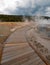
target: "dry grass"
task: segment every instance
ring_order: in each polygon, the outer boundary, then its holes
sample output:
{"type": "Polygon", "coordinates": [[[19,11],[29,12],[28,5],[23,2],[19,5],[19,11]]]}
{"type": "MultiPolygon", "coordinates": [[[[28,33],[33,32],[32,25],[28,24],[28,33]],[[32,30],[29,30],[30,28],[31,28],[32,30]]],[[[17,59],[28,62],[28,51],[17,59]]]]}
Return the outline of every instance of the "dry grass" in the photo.
{"type": "Polygon", "coordinates": [[[7,34],[7,31],[9,33],[11,29],[16,28],[17,29],[28,24],[29,23],[23,22],[0,22],[0,34],[7,34]]]}
{"type": "Polygon", "coordinates": [[[9,34],[11,28],[12,29],[15,27],[19,28],[20,27],[24,25],[24,22],[0,22],[0,36],[2,34],[6,35],[9,34]]]}
{"type": "Polygon", "coordinates": [[[21,26],[25,23],[23,22],[0,22],[0,26],[4,26],[2,25],[7,26],[9,27],[12,28],[15,26],[21,26]]]}

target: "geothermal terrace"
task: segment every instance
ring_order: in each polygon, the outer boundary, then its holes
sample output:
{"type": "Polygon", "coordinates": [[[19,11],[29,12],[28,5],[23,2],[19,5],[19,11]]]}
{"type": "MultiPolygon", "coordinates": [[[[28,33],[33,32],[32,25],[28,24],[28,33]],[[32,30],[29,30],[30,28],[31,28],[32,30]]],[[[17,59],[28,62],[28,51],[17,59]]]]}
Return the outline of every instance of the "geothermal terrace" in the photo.
{"type": "MultiPolygon", "coordinates": [[[[31,22],[30,23],[27,22],[26,23],[22,23],[22,24],[20,23],[20,25],[16,23],[15,24],[12,23],[11,24],[9,23],[9,25],[7,23],[5,23],[1,25],[0,30],[2,31],[0,32],[1,36],[0,36],[0,46],[2,46],[0,51],[4,51],[2,53],[0,52],[0,54],[2,54],[2,55],[0,55],[0,58],[2,56],[2,58],[1,58],[1,62],[0,62],[2,65],[47,65],[41,60],[41,58],[37,55],[37,53],[35,53],[35,51],[29,45],[28,41],[30,42],[30,37],[31,37],[31,40],[32,40],[32,37],[31,36],[32,36],[32,34],[34,34],[34,33],[32,33],[32,32],[30,33],[30,30],[32,31],[32,26],[34,30],[34,26],[33,25],[35,25],[35,23],[31,22]],[[2,27],[3,27],[2,25],[4,25],[5,28],[4,29],[2,27]],[[8,25],[6,26],[6,24],[8,25]],[[26,36],[26,34],[28,35],[26,36]],[[3,38],[2,36],[4,36],[3,38]],[[1,40],[3,41],[1,42],[1,40]],[[6,38],[5,38],[6,35],[6,38]],[[11,25],[9,26],[9,25],[11,25]],[[12,26],[12,27],[11,27],[12,26]],[[1,28],[2,28],[2,29],[1,28]],[[29,31],[28,31],[29,30],[29,31]],[[27,31],[28,31],[28,32],[27,31]],[[4,32],[4,33],[3,33],[4,32]],[[31,36],[30,36],[31,35],[31,36]],[[29,40],[28,39],[29,39],[29,40]],[[28,40],[28,41],[27,40],[28,40]],[[3,48],[3,49],[2,49],[3,48]]],[[[33,42],[34,42],[34,41],[33,42]]]]}

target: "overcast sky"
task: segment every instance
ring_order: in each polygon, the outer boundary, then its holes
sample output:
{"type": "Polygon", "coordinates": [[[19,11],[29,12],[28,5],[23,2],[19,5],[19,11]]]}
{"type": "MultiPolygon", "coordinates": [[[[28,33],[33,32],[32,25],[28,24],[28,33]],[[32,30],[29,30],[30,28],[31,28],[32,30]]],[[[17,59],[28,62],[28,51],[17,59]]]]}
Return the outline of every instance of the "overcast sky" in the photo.
{"type": "Polygon", "coordinates": [[[50,16],[50,0],[0,0],[0,14],[4,14],[15,15],[39,15],[50,16]]]}

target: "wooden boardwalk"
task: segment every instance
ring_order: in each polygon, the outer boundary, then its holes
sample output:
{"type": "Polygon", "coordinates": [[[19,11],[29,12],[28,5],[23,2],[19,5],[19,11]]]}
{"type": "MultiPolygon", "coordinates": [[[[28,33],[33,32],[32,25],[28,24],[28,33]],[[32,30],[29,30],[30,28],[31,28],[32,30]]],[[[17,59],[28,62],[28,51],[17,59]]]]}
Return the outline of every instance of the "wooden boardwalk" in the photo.
{"type": "Polygon", "coordinates": [[[2,65],[46,65],[44,63],[37,55],[29,46],[28,43],[21,43],[15,44],[17,43],[12,44],[14,43],[8,43],[10,44],[6,44],[3,52],[2,60],[1,64],[2,62],[2,65]]]}
{"type": "Polygon", "coordinates": [[[44,63],[38,56],[34,51],[33,49],[32,51],[32,49],[28,44],[25,37],[25,31],[31,27],[29,26],[33,26],[31,25],[27,26],[25,26],[17,30],[12,34],[11,34],[5,42],[5,44],[3,52],[1,64],[4,65],[46,65],[44,63]]]}

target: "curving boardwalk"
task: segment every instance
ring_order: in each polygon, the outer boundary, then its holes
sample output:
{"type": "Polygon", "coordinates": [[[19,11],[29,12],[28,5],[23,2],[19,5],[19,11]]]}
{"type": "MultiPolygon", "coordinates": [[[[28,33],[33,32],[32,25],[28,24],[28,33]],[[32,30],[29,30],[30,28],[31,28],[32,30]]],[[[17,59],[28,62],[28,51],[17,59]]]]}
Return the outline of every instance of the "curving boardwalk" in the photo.
{"type": "Polygon", "coordinates": [[[25,35],[25,31],[31,27],[31,25],[26,25],[28,26],[24,26],[24,27],[17,30],[12,34],[11,34],[5,42],[5,45],[2,57],[2,63],[1,61],[2,65],[46,65],[44,63],[32,49],[33,48],[30,48],[26,40],[25,35]]]}

